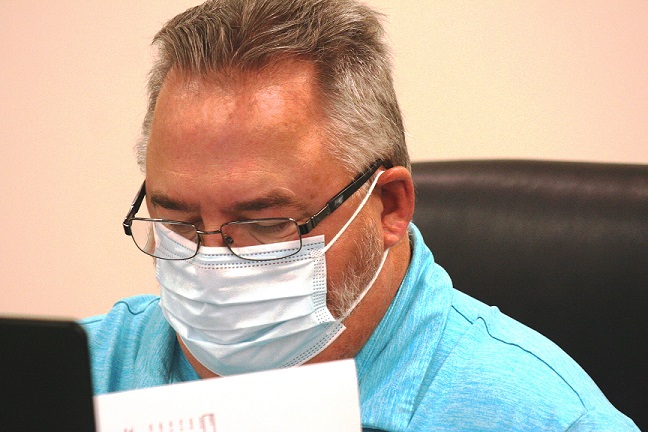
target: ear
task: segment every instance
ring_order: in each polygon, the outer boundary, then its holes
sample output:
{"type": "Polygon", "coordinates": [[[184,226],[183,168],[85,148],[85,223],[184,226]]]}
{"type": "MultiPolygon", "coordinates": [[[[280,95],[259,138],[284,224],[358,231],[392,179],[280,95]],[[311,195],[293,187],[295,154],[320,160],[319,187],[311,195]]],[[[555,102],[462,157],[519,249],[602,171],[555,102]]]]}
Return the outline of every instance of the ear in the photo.
{"type": "Polygon", "coordinates": [[[401,240],[407,233],[407,229],[413,215],[415,199],[414,186],[411,174],[405,167],[397,166],[387,170],[379,177],[376,188],[380,190],[380,198],[382,202],[382,211],[381,218],[385,248],[393,246],[401,240]]]}

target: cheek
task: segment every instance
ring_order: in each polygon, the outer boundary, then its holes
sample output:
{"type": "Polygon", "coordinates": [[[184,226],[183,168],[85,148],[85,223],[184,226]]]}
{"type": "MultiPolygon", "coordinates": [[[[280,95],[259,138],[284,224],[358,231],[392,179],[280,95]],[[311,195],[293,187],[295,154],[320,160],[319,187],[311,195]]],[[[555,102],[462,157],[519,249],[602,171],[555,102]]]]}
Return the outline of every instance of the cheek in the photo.
{"type": "Polygon", "coordinates": [[[348,254],[348,248],[341,247],[337,248],[331,248],[326,254],[327,276],[327,289],[329,294],[339,288],[346,272],[350,265],[351,254],[348,254]]]}
{"type": "Polygon", "coordinates": [[[370,253],[372,248],[380,248],[378,242],[379,232],[376,228],[376,221],[366,216],[361,213],[356,221],[349,226],[345,232],[329,250],[326,254],[327,270],[327,281],[330,292],[344,288],[344,282],[348,281],[351,276],[363,279],[362,275],[369,279],[372,275],[364,274],[369,273],[374,266],[374,254],[370,253]]]}

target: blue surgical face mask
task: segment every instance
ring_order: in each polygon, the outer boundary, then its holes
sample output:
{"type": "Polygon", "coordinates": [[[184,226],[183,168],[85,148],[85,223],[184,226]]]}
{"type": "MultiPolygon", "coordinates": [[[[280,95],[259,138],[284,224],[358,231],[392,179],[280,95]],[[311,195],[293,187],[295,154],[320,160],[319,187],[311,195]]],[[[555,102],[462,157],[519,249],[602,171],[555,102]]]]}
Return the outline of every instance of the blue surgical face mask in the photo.
{"type": "MultiPolygon", "coordinates": [[[[331,241],[325,246],[324,236],[304,238],[302,248],[296,255],[269,261],[251,261],[240,258],[224,247],[201,247],[197,255],[189,260],[156,260],[156,273],[161,289],[161,305],[164,316],[180,337],[193,356],[203,365],[216,374],[223,376],[299,365],[311,359],[331,344],[345,329],[343,321],[373,285],[385,261],[388,251],[384,252],[381,262],[372,280],[342,317],[334,318],[326,306],[327,286],[325,253],[335,242],[362,209],[372,192],[381,173],[378,173],[365,197],[350,219],[331,241]]],[[[185,255],[185,249],[194,249],[188,240],[162,227],[156,234],[156,244],[172,254],[185,255]]],[[[277,244],[245,247],[238,254],[248,256],[256,254],[286,256],[286,250],[299,247],[299,240],[277,244]]]]}

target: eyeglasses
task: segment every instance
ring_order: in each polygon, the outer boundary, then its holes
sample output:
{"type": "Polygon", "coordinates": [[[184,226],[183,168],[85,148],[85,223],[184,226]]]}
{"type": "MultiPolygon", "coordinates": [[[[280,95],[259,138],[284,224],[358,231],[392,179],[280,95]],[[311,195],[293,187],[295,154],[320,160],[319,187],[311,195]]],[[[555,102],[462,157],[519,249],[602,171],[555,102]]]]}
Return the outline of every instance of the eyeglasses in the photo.
{"type": "Polygon", "coordinates": [[[138,248],[143,252],[156,258],[171,260],[183,260],[193,258],[198,252],[203,236],[220,234],[224,243],[234,255],[247,260],[256,261],[263,261],[284,258],[298,253],[302,246],[302,236],[308,234],[325,218],[339,207],[368,181],[381,165],[391,169],[392,164],[378,159],[364,172],[358,175],[354,180],[335,196],[319,211],[302,224],[291,218],[269,218],[233,221],[222,224],[218,230],[208,231],[201,231],[193,224],[185,222],[164,219],[135,217],[147,193],[144,181],[123,222],[124,233],[131,237],[138,248]],[[173,254],[158,246],[156,240],[160,232],[171,232],[188,240],[191,247],[186,250],[186,255],[178,256],[177,251],[173,254]],[[298,246],[281,254],[272,254],[270,258],[264,258],[259,255],[246,255],[243,247],[273,244],[288,241],[299,241],[298,246]]]}

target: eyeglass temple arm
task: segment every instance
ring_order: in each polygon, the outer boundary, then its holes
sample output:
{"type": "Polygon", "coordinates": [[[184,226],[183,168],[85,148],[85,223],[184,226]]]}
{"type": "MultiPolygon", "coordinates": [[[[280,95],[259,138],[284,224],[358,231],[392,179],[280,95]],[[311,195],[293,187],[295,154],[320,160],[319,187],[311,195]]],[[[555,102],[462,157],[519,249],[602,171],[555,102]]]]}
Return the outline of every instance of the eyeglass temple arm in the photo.
{"type": "Polygon", "coordinates": [[[299,230],[302,235],[306,234],[313,230],[322,220],[333,212],[351,196],[374,174],[379,167],[383,165],[388,169],[393,166],[390,162],[386,162],[380,159],[373,162],[367,170],[356,177],[351,183],[328,202],[325,207],[309,219],[303,224],[299,226],[299,230]]]}
{"type": "Polygon", "coordinates": [[[140,207],[146,195],[145,180],[141,186],[131,205],[127,214],[122,224],[126,235],[130,236],[132,235],[131,226],[131,221],[139,210],[140,207]]]}

